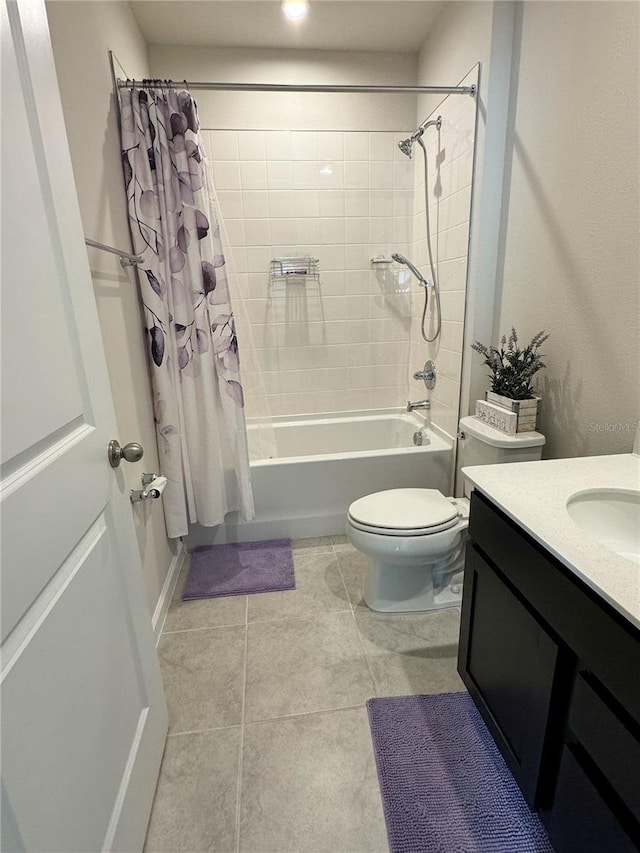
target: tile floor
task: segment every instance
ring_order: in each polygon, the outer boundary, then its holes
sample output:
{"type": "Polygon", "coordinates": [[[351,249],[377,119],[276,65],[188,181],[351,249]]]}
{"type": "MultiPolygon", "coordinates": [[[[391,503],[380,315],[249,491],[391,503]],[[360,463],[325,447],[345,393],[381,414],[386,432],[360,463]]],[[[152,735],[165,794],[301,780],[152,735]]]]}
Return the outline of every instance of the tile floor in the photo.
{"type": "Polygon", "coordinates": [[[342,536],[293,542],[297,590],[190,602],[179,600],[187,570],[179,580],[158,648],[170,715],[170,728],[147,836],[145,853],[219,853],[382,853],[388,849],[365,705],[369,697],[452,691],[464,688],[455,670],[460,611],[454,609],[419,615],[375,614],[360,599],[365,560],[342,536]]]}

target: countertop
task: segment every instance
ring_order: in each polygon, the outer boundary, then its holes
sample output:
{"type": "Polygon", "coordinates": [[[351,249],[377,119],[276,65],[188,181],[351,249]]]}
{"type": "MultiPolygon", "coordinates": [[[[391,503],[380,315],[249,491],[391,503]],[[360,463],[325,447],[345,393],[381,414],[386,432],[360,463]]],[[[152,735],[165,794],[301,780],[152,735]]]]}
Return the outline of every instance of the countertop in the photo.
{"type": "Polygon", "coordinates": [[[640,489],[640,457],[633,454],[547,460],[464,467],[463,473],[473,485],[577,576],[640,629],[640,566],[614,553],[586,534],[569,516],[566,507],[567,499],[576,492],[592,489],[640,489]]]}

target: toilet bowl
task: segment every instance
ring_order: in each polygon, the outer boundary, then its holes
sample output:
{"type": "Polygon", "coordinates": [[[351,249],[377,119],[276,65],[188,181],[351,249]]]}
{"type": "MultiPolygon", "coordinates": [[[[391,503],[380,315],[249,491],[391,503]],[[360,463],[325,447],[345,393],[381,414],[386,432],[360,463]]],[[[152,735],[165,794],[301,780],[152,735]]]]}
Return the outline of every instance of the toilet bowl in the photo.
{"type": "Polygon", "coordinates": [[[363,598],[369,608],[382,612],[398,612],[421,611],[454,606],[460,602],[466,532],[468,525],[469,503],[466,498],[445,498],[438,490],[410,488],[388,490],[365,496],[351,504],[347,515],[346,533],[352,544],[370,559],[365,578],[363,598]]]}
{"type": "MultiPolygon", "coordinates": [[[[387,490],[364,496],[353,502],[349,508],[346,523],[346,534],[351,543],[369,558],[363,593],[364,601],[371,610],[385,612],[401,612],[424,611],[459,605],[462,594],[462,578],[469,512],[469,498],[446,497],[434,489],[407,488],[387,490]]],[[[519,433],[515,436],[505,435],[483,424],[472,416],[460,419],[459,473],[463,465],[532,461],[540,459],[545,437],[537,432],[519,433]]]]}

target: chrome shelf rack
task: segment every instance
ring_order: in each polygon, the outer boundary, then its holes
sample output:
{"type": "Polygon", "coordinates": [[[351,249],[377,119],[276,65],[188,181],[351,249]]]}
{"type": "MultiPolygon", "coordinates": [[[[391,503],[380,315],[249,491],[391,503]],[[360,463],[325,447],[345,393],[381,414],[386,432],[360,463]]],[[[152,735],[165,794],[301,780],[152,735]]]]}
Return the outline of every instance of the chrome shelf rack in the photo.
{"type": "Polygon", "coordinates": [[[273,286],[280,283],[289,282],[299,284],[314,283],[320,285],[319,259],[308,256],[289,256],[285,257],[274,258],[270,261],[269,270],[269,285],[273,286]]]}

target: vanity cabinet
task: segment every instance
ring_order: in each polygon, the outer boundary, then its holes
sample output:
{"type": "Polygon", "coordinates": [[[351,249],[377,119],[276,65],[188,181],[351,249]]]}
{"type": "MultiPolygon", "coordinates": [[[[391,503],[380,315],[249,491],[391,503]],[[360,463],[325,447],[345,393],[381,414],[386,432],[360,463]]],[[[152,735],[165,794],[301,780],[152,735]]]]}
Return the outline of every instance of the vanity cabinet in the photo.
{"type": "Polygon", "coordinates": [[[469,536],[466,559],[458,670],[530,807],[540,813],[557,853],[624,853],[640,849],[640,631],[477,491],[472,494],[469,536]]]}

